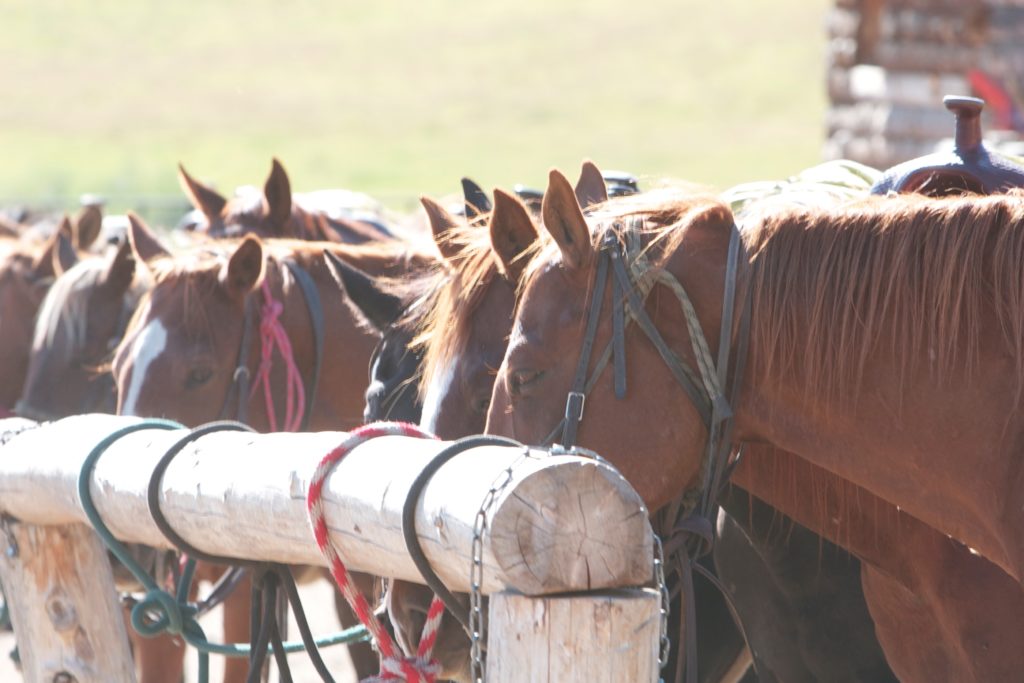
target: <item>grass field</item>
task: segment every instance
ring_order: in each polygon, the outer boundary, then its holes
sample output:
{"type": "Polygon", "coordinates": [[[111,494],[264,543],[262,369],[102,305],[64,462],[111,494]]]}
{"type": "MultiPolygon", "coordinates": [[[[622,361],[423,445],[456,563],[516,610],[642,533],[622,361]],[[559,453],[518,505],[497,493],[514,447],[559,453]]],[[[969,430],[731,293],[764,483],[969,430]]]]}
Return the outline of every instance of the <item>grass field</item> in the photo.
{"type": "Polygon", "coordinates": [[[397,208],[408,208],[418,193],[450,194],[462,175],[472,175],[485,186],[542,185],[551,165],[575,172],[583,157],[647,177],[674,176],[721,187],[741,181],[785,176],[818,161],[823,134],[826,0],[656,0],[628,3],[599,0],[520,0],[514,3],[468,3],[451,0],[353,2],[255,0],[211,2],[0,0],[0,84],[5,96],[0,112],[0,201],[73,205],[80,192],[97,192],[110,198],[113,211],[133,207],[145,195],[179,195],[174,166],[181,160],[193,173],[224,188],[263,181],[273,154],[285,163],[297,190],[342,186],[372,193],[397,208]]]}

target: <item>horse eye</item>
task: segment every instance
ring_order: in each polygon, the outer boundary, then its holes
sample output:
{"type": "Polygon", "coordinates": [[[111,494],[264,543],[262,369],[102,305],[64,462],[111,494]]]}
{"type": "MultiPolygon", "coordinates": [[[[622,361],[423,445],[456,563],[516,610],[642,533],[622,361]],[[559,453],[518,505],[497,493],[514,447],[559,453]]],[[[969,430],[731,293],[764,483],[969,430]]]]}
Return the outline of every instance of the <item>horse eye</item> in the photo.
{"type": "Polygon", "coordinates": [[[213,376],[213,369],[206,367],[202,367],[198,368],[194,368],[189,371],[186,382],[187,388],[196,388],[206,383],[213,376]]]}
{"type": "Polygon", "coordinates": [[[472,408],[478,413],[482,414],[487,412],[489,408],[490,404],[490,396],[479,398],[473,401],[472,408]]]}
{"type": "Polygon", "coordinates": [[[524,389],[535,383],[545,375],[542,371],[525,369],[510,372],[509,389],[513,395],[518,395],[524,393],[524,389]]]}

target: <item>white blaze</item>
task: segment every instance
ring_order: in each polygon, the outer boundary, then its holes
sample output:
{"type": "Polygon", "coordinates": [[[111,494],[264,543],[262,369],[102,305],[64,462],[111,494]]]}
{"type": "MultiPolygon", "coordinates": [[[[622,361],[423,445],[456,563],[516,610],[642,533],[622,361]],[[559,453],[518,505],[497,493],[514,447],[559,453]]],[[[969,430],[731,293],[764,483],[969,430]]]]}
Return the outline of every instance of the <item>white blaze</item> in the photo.
{"type": "Polygon", "coordinates": [[[167,342],[167,329],[159,319],[154,319],[147,323],[134,340],[131,349],[131,376],[130,383],[123,402],[122,413],[128,415],[134,415],[136,411],[136,406],[144,384],[149,367],[165,350],[167,342]]]}
{"type": "Polygon", "coordinates": [[[425,394],[421,414],[420,427],[432,433],[436,433],[436,425],[441,406],[441,402],[448,394],[455,375],[455,368],[459,359],[453,359],[444,369],[440,368],[433,375],[430,383],[425,394]]]}

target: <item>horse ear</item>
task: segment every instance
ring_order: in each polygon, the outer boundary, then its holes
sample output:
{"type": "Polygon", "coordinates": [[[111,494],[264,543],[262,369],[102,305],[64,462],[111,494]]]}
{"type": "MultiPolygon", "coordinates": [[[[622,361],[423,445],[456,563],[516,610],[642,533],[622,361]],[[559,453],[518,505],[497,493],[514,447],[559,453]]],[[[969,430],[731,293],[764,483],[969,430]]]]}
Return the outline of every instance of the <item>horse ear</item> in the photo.
{"type": "Polygon", "coordinates": [[[43,249],[34,259],[32,269],[35,277],[57,277],[70,268],[77,262],[78,258],[71,239],[72,229],[69,218],[65,215],[62,219],[57,229],[48,239],[43,249]]]}
{"type": "Polygon", "coordinates": [[[452,260],[458,255],[458,251],[449,238],[449,232],[458,226],[456,219],[442,206],[437,202],[425,196],[421,196],[420,201],[427,214],[434,239],[443,258],[448,261],[452,260]]]}
{"type": "Polygon", "coordinates": [[[330,250],[325,250],[324,253],[329,270],[341,289],[346,303],[358,319],[378,334],[382,334],[386,328],[401,316],[403,309],[402,301],[397,297],[385,291],[373,278],[357,268],[349,264],[330,250]]]}
{"type": "Polygon", "coordinates": [[[497,188],[494,192],[494,210],[492,214],[489,227],[492,247],[499,258],[506,274],[512,281],[518,281],[526,262],[521,257],[527,249],[539,236],[528,210],[518,198],[497,188]]]}
{"type": "Polygon", "coordinates": [[[102,212],[100,208],[94,205],[89,205],[80,210],[74,222],[74,246],[81,251],[85,251],[93,244],[100,234],[102,227],[102,212]]]}
{"type": "Polygon", "coordinates": [[[269,217],[271,224],[278,228],[283,236],[285,227],[291,216],[292,206],[292,193],[288,176],[278,159],[272,158],[272,168],[264,187],[264,195],[269,217]]]}
{"type": "Polygon", "coordinates": [[[565,264],[569,269],[576,269],[584,266],[593,255],[590,238],[589,229],[572,187],[563,174],[556,169],[552,169],[549,174],[549,184],[544,196],[542,207],[543,223],[559,247],[565,264]]]}
{"type": "Polygon", "coordinates": [[[490,200],[486,194],[479,185],[467,177],[463,177],[461,180],[466,210],[466,215],[469,220],[473,220],[482,214],[486,214],[492,210],[492,205],[490,200]]]}
{"type": "Polygon", "coordinates": [[[130,286],[134,277],[136,261],[133,256],[133,250],[130,242],[126,240],[121,242],[107,264],[101,279],[101,283],[116,295],[125,293],[130,286]]]}
{"type": "Polygon", "coordinates": [[[607,187],[601,172],[591,160],[585,160],[582,165],[581,174],[574,191],[579,205],[585,210],[608,200],[607,187]]]}
{"type": "Polygon", "coordinates": [[[247,234],[232,255],[221,275],[221,281],[231,294],[242,298],[255,288],[263,276],[264,264],[263,246],[261,240],[254,234],[247,234]]]}
{"type": "Polygon", "coordinates": [[[129,222],[128,241],[136,260],[147,263],[157,258],[171,255],[169,250],[163,245],[155,234],[139,216],[129,210],[127,217],[129,222]]]}
{"type": "Polygon", "coordinates": [[[194,207],[203,213],[210,222],[220,217],[227,202],[225,198],[212,188],[194,179],[187,173],[182,164],[178,164],[178,179],[182,189],[194,207]]]}

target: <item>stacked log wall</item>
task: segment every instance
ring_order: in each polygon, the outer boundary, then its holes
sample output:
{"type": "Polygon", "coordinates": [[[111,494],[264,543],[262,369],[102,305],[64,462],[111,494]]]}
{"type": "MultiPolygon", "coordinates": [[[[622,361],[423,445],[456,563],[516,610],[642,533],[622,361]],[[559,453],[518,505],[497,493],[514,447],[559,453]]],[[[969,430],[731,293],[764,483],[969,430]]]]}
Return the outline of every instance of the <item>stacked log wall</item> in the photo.
{"type": "MultiPolygon", "coordinates": [[[[828,49],[827,87],[830,104],[826,120],[827,138],[824,151],[825,158],[850,158],[881,169],[932,152],[952,136],[953,120],[942,104],[943,96],[973,94],[968,74],[975,69],[1000,82],[1015,102],[1024,103],[1024,0],[838,0],[827,17],[828,49]]],[[[1019,131],[1001,130],[990,107],[982,122],[989,141],[997,146],[1021,139],[1019,131]]]]}

